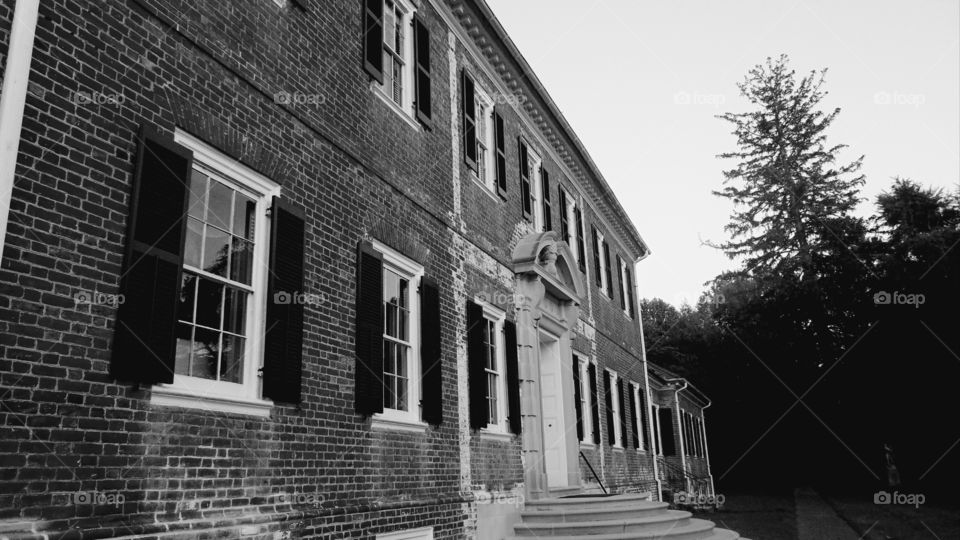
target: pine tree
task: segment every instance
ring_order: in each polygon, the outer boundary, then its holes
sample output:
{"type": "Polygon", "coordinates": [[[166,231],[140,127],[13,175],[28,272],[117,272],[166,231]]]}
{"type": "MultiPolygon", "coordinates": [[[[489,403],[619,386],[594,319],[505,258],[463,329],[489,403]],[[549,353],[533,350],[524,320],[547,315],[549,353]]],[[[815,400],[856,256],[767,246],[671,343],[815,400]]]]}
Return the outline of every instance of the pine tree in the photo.
{"type": "Polygon", "coordinates": [[[855,207],[864,177],[857,174],[862,164],[863,156],[846,165],[837,165],[838,154],[846,145],[827,146],[826,131],[840,112],[839,108],[824,113],[818,106],[826,94],[822,87],[826,71],[813,71],[800,79],[791,68],[786,54],[751,69],[738,88],[755,109],[745,113],[726,113],[718,117],[733,124],[739,150],[722,154],[721,158],[739,160],[735,167],[725,172],[724,188],[713,193],[734,201],[734,211],[726,228],[733,239],[721,246],[731,257],[744,256],[747,267],[754,271],[804,278],[814,278],[811,265],[825,231],[824,225],[832,219],[843,217],[855,207]]]}

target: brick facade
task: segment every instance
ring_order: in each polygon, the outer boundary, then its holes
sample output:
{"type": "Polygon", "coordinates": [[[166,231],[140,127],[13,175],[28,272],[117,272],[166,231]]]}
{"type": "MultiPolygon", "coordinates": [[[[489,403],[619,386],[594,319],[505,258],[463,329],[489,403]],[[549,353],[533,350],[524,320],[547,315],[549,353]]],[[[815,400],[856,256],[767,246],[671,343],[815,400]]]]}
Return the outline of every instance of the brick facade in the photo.
{"type": "MultiPolygon", "coordinates": [[[[432,121],[429,130],[398,112],[373,90],[361,60],[361,1],[247,0],[235,4],[178,0],[51,0],[41,5],[12,203],[0,277],[0,417],[0,533],[27,538],[76,530],[91,536],[193,537],[308,538],[362,538],[406,528],[433,527],[434,539],[473,537],[484,527],[486,497],[525,496],[520,436],[489,438],[469,428],[466,373],[466,301],[480,297],[516,319],[512,249],[535,228],[521,214],[517,135],[530,139],[551,173],[554,206],[561,185],[582,207],[586,233],[585,292],[571,340],[574,351],[640,385],[646,382],[639,315],[625,315],[615,267],[612,299],[602,294],[595,284],[590,226],[601,228],[612,252],[632,264],[647,250],[603,180],[538,88],[505,75],[526,65],[502,41],[482,2],[419,0],[416,16],[430,31],[432,121]],[[266,417],[151,405],[151,388],[113,379],[109,369],[118,306],[79,300],[119,295],[138,133],[144,123],[171,137],[175,130],[186,132],[281,186],[282,197],[306,210],[304,290],[322,300],[304,309],[302,402],[274,405],[266,417]],[[354,411],[358,243],[373,238],[422,265],[439,287],[444,423],[413,433],[372,428],[370,418],[354,411]],[[460,75],[463,68],[500,101],[506,132],[507,196],[503,199],[476,180],[461,158],[460,75]],[[510,66],[493,65],[489,58],[499,50],[510,66]]],[[[598,379],[602,444],[581,449],[609,490],[655,490],[650,424],[643,427],[644,448],[611,449],[603,409],[603,381],[598,379]]],[[[12,5],[0,4],[0,44],[8,41],[12,5]]],[[[584,486],[595,482],[583,459],[578,461],[584,486]]]]}

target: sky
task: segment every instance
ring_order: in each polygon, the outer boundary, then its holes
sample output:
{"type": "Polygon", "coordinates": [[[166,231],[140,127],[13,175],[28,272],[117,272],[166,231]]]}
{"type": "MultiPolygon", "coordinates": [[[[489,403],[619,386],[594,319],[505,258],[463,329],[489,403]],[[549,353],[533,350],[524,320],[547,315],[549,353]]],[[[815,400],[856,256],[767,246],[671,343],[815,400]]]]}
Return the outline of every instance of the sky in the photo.
{"type": "Polygon", "coordinates": [[[675,304],[695,302],[711,278],[739,264],[708,244],[723,243],[732,203],[711,193],[722,186],[722,171],[734,165],[715,156],[735,148],[730,124],[714,115],[748,110],[736,87],[752,66],[785,52],[798,74],[828,67],[823,109],[841,108],[841,113],[827,133],[828,143],[850,145],[841,156],[846,162],[865,154],[862,172],[866,175],[859,215],[872,213],[876,195],[888,188],[896,175],[957,192],[960,184],[960,0],[726,0],[486,0],[584,144],[653,253],[636,269],[641,298],[659,297],[675,304]]]}

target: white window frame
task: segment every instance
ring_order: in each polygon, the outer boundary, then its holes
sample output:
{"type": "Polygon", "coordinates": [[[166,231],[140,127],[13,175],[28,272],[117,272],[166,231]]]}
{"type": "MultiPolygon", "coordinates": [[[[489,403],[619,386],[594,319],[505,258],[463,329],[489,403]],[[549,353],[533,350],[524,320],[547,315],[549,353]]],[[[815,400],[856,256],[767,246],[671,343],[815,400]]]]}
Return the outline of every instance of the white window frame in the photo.
{"type": "Polygon", "coordinates": [[[660,408],[657,404],[652,405],[653,415],[653,421],[656,422],[655,433],[657,438],[656,443],[655,454],[659,456],[663,456],[662,435],[662,429],[659,412],[660,408]]]}
{"type": "Polygon", "coordinates": [[[579,363],[580,383],[583,434],[580,443],[584,445],[595,446],[596,444],[593,440],[593,404],[592,400],[593,394],[590,387],[589,372],[589,365],[593,362],[586,356],[575,352],[579,363]]]}
{"type": "Polygon", "coordinates": [[[434,540],[433,527],[421,527],[423,528],[411,529],[379,534],[375,536],[375,540],[434,540]]]}
{"type": "Polygon", "coordinates": [[[420,300],[421,296],[419,292],[424,270],[422,266],[382,243],[376,240],[371,240],[372,247],[382,256],[384,271],[389,270],[407,279],[409,283],[408,290],[410,297],[409,321],[410,351],[407,368],[408,382],[406,411],[384,407],[383,412],[373,414],[373,426],[400,429],[426,430],[427,425],[422,419],[421,351],[420,300]]]}
{"type": "Polygon", "coordinates": [[[530,192],[532,197],[534,226],[537,232],[544,232],[545,217],[544,217],[542,185],[542,170],[543,160],[541,156],[528,145],[528,162],[530,169],[530,183],[531,181],[530,192]]]}
{"type": "Polygon", "coordinates": [[[631,385],[634,398],[634,410],[633,412],[635,425],[637,426],[638,446],[637,450],[642,452],[646,450],[646,437],[644,433],[645,426],[643,425],[642,418],[641,401],[640,397],[641,387],[639,383],[633,382],[628,383],[631,385]]]}
{"type": "Polygon", "coordinates": [[[605,297],[610,298],[608,293],[609,285],[607,279],[607,262],[609,255],[604,247],[604,234],[598,229],[594,229],[596,238],[596,243],[598,252],[598,256],[600,268],[600,278],[601,282],[600,291],[605,297]]]}
{"type": "MultiPolygon", "coordinates": [[[[402,90],[401,103],[396,102],[386,85],[388,68],[392,72],[392,64],[383,63],[384,82],[380,83],[375,80],[371,81],[371,86],[374,90],[376,95],[402,116],[411,126],[420,129],[415,119],[414,103],[415,95],[414,87],[415,67],[413,25],[413,18],[416,12],[416,6],[409,0],[389,0],[399,7],[403,17],[400,26],[403,33],[403,51],[397,51],[404,64],[401,73],[402,90]]],[[[383,30],[384,34],[381,38],[381,55],[384,54],[383,47],[386,34],[386,18],[383,22],[383,30]]],[[[386,0],[382,0],[385,15],[388,8],[386,0]]]]}
{"type": "Polygon", "coordinates": [[[563,191],[566,206],[562,211],[566,217],[567,226],[567,230],[563,231],[564,237],[563,239],[568,245],[575,261],[579,262],[580,255],[577,243],[577,231],[576,210],[576,201],[570,193],[562,186],[558,188],[563,191]]]}
{"type": "Polygon", "coordinates": [[[622,311],[627,317],[632,318],[631,311],[631,305],[628,286],[628,277],[632,277],[626,260],[620,257],[620,274],[622,277],[620,284],[623,307],[622,311]]]}
{"type": "Polygon", "coordinates": [[[265,324],[267,304],[267,284],[271,220],[268,215],[273,197],[281,195],[281,187],[270,179],[248,168],[192,135],[177,128],[173,141],[193,151],[193,167],[253,198],[256,203],[253,264],[246,316],[246,345],[243,359],[242,384],[175,374],[173,383],[153,385],[150,404],[161,406],[173,406],[268,417],[273,402],[261,398],[262,385],[259,371],[263,364],[265,324]]]}
{"type": "Polygon", "coordinates": [[[609,378],[611,391],[612,395],[611,402],[613,410],[614,420],[614,435],[612,447],[621,449],[624,448],[624,435],[622,432],[622,408],[621,404],[622,398],[617,390],[617,383],[619,379],[619,374],[614,371],[607,369],[607,373],[609,378]]]}
{"type": "Polygon", "coordinates": [[[493,423],[488,422],[487,426],[481,428],[481,436],[491,436],[495,438],[499,436],[510,436],[507,419],[508,411],[506,380],[506,368],[504,326],[506,319],[506,312],[477,297],[473,300],[483,308],[483,317],[485,324],[490,322],[494,323],[495,333],[495,341],[497,360],[497,386],[496,390],[497,404],[497,421],[493,423]]]}
{"type": "Polygon", "coordinates": [[[477,170],[472,172],[475,178],[492,193],[496,193],[496,159],[494,113],[494,101],[486,92],[475,84],[475,95],[477,144],[477,170]],[[479,146],[485,147],[482,161],[481,159],[479,146]],[[481,124],[485,131],[485,137],[481,137],[481,124]],[[483,113],[480,115],[480,107],[483,107],[483,113]],[[481,169],[486,174],[480,175],[481,169]]]}

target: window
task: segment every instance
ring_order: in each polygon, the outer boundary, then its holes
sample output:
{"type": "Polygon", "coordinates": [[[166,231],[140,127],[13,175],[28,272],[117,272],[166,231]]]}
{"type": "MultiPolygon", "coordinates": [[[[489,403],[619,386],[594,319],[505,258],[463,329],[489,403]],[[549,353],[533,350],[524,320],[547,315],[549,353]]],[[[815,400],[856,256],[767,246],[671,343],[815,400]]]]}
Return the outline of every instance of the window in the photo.
{"type": "Polygon", "coordinates": [[[624,434],[622,430],[623,419],[622,414],[622,397],[617,390],[621,388],[618,383],[619,375],[613,371],[608,371],[609,382],[611,391],[611,403],[613,418],[613,435],[612,439],[614,447],[623,448],[624,434]]]}
{"type": "Polygon", "coordinates": [[[621,308],[627,316],[633,318],[634,314],[633,287],[632,273],[630,268],[626,261],[618,256],[620,281],[621,291],[621,308]]]}
{"type": "Polygon", "coordinates": [[[496,170],[494,110],[492,99],[477,88],[475,92],[477,156],[477,165],[476,174],[481,183],[492,191],[496,191],[496,170]]]}
{"type": "Polygon", "coordinates": [[[268,260],[269,221],[267,214],[272,196],[279,194],[279,186],[221,154],[191,136],[177,131],[175,141],[194,151],[193,168],[190,179],[182,283],[177,309],[175,369],[171,390],[186,390],[200,397],[251,400],[259,399],[259,383],[257,371],[261,366],[264,328],[262,322],[266,317],[266,267],[255,262],[268,260]]]}
{"type": "Polygon", "coordinates": [[[579,262],[581,255],[579,252],[577,241],[577,223],[576,200],[562,187],[559,188],[561,207],[561,228],[562,238],[569,246],[575,260],[579,262]]]}
{"type": "Polygon", "coordinates": [[[596,280],[601,292],[610,297],[611,286],[609,282],[609,261],[607,244],[604,239],[604,235],[598,230],[594,228],[594,239],[595,257],[597,276],[596,280]]]}
{"type": "Polygon", "coordinates": [[[380,88],[384,96],[405,112],[412,115],[413,95],[411,82],[413,75],[412,63],[413,49],[412,24],[413,8],[404,0],[384,0],[383,17],[383,41],[382,45],[383,67],[383,81],[380,88]]]}
{"type": "Polygon", "coordinates": [[[632,382],[630,384],[632,395],[633,412],[632,410],[633,420],[634,447],[641,450],[645,449],[644,437],[645,439],[643,420],[644,416],[642,408],[644,401],[641,394],[642,390],[638,383],[632,382]]]}
{"type": "Polygon", "coordinates": [[[542,158],[532,150],[528,150],[528,157],[531,176],[531,194],[533,213],[533,220],[536,231],[543,232],[545,225],[545,218],[543,202],[544,195],[543,190],[543,181],[542,158]]]}
{"type": "Polygon", "coordinates": [[[593,399],[595,390],[590,387],[589,365],[589,361],[586,357],[577,356],[579,370],[580,396],[580,408],[582,412],[583,433],[580,442],[594,444],[592,433],[593,433],[593,415],[591,414],[594,406],[590,401],[593,399]]]}
{"type": "Polygon", "coordinates": [[[383,417],[391,419],[419,422],[421,418],[420,403],[420,361],[419,346],[420,328],[419,297],[418,292],[423,268],[384,245],[374,242],[374,248],[383,254],[382,289],[384,326],[383,331],[383,417]]]}
{"type": "Polygon", "coordinates": [[[505,313],[489,305],[482,303],[483,311],[483,342],[485,362],[486,388],[486,398],[488,418],[487,429],[492,431],[507,433],[507,414],[505,364],[503,326],[505,319],[505,313]]]}

